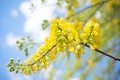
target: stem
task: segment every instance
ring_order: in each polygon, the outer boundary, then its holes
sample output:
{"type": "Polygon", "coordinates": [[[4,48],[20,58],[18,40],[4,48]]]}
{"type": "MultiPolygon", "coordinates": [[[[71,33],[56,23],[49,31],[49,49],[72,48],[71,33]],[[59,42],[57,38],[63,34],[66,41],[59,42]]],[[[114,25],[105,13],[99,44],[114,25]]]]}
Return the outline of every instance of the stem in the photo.
{"type": "MultiPolygon", "coordinates": [[[[55,44],[44,53],[37,61],[38,61],[45,57],[54,47],[58,44],[60,40],[58,40],[55,44]]],[[[33,62],[32,64],[29,65],[33,65],[37,62],[33,62]]],[[[26,66],[30,66],[28,65],[23,65],[26,66]]]]}
{"type": "MultiPolygon", "coordinates": [[[[44,53],[38,60],[38,61],[44,57],[56,46],[60,40],[58,40],[55,44],[44,53]]],[[[35,62],[31,64],[31,65],[35,64],[35,62]]]]}
{"type": "MultiPolygon", "coordinates": [[[[98,49],[95,49],[95,51],[100,53],[113,59],[116,61],[120,61],[120,58],[117,58],[113,56],[102,51],[98,49]]],[[[87,44],[81,43],[80,44],[89,48],[91,47],[87,44]]]]}
{"type": "MultiPolygon", "coordinates": [[[[111,58],[116,61],[120,61],[120,58],[117,58],[113,56],[102,51],[98,49],[95,49],[95,51],[100,53],[111,58]]],[[[81,43],[79,44],[87,47],[90,48],[90,46],[88,44],[81,43]]],[[[67,39],[68,39],[66,35],[65,37],[67,39]]],[[[75,39],[72,40],[77,41],[75,39]]]]}
{"type": "Polygon", "coordinates": [[[94,27],[94,25],[91,29],[90,35],[87,37],[87,40],[90,38],[94,27]]]}

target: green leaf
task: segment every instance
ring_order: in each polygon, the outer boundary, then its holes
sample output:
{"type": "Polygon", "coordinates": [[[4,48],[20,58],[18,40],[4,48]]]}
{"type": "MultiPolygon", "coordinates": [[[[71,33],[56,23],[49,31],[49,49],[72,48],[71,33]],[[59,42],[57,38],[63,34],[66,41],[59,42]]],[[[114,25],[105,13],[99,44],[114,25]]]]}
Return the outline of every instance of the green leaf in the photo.
{"type": "Polygon", "coordinates": [[[9,63],[5,65],[8,67],[11,67],[11,64],[9,63]]]}
{"type": "Polygon", "coordinates": [[[10,58],[10,61],[13,62],[15,60],[12,58],[10,58]]]}
{"type": "Polygon", "coordinates": [[[47,20],[43,20],[43,23],[41,25],[43,30],[45,30],[49,25],[49,21],[47,20]]]}
{"type": "Polygon", "coordinates": [[[24,51],[26,56],[28,56],[28,48],[25,48],[24,51]]]}
{"type": "Polygon", "coordinates": [[[13,67],[12,67],[8,70],[11,72],[12,72],[16,69],[13,67]]]}
{"type": "Polygon", "coordinates": [[[19,44],[19,41],[17,39],[16,44],[19,44]]]}

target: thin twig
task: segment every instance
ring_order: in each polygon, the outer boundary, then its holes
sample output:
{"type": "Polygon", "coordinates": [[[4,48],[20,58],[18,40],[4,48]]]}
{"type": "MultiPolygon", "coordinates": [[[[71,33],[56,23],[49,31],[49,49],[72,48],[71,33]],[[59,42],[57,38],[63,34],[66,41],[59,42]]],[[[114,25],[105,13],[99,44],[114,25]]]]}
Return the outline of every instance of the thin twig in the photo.
{"type": "MultiPolygon", "coordinates": [[[[120,58],[117,58],[113,56],[102,51],[98,49],[95,49],[95,51],[100,53],[111,58],[116,61],[120,61],[120,58]]],[[[87,47],[90,48],[90,46],[88,44],[81,43],[79,44],[87,47]]],[[[68,39],[66,35],[65,37],[67,39],[68,39]]],[[[75,39],[72,40],[77,41],[75,39]]]]}
{"type": "MultiPolygon", "coordinates": [[[[56,46],[60,40],[58,40],[55,44],[44,53],[38,60],[38,61],[42,59],[44,57],[56,46]]],[[[31,64],[31,65],[35,64],[35,62],[31,64]]]]}
{"type": "MultiPolygon", "coordinates": [[[[116,61],[120,61],[120,58],[117,58],[113,56],[102,51],[98,49],[95,49],[95,51],[100,53],[111,58],[116,61]]],[[[90,46],[88,44],[81,43],[79,44],[87,47],[90,48],[90,46]]],[[[72,40],[77,41],[75,39],[72,40]]],[[[65,37],[67,38],[66,35],[65,37]]]]}
{"type": "MultiPolygon", "coordinates": [[[[94,50],[100,53],[113,59],[116,61],[120,61],[120,58],[117,58],[113,56],[102,51],[98,49],[96,49],[94,50]]],[[[87,44],[81,43],[80,44],[89,48],[91,47],[87,44]]]]}
{"type": "MultiPolygon", "coordinates": [[[[44,53],[37,61],[38,61],[45,57],[54,47],[58,44],[60,40],[58,40],[55,44],[44,53]]],[[[29,65],[33,65],[37,62],[33,62],[32,64],[29,65]]],[[[30,66],[28,65],[23,65],[26,66],[30,66]]]]}

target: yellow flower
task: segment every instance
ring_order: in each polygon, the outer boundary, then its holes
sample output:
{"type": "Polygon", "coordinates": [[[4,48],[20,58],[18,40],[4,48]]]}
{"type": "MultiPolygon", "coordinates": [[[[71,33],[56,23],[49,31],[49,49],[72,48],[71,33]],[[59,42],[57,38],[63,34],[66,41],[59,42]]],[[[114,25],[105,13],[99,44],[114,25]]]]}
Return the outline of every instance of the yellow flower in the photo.
{"type": "Polygon", "coordinates": [[[60,18],[59,23],[59,24],[63,24],[67,22],[66,21],[64,18],[60,18]]]}
{"type": "Polygon", "coordinates": [[[80,44],[80,39],[77,38],[76,40],[76,44],[80,44]]]}
{"type": "Polygon", "coordinates": [[[82,47],[79,45],[77,45],[76,48],[78,50],[82,47]]]}
{"type": "Polygon", "coordinates": [[[80,54],[78,50],[75,50],[74,54],[75,53],[76,58],[80,58],[80,54]]]}
{"type": "Polygon", "coordinates": [[[97,32],[100,32],[100,25],[97,23],[95,23],[94,28],[97,32]]]}
{"type": "Polygon", "coordinates": [[[80,33],[80,38],[83,39],[84,39],[88,36],[87,35],[86,33],[82,33],[81,35],[80,33]]]}
{"type": "Polygon", "coordinates": [[[95,50],[95,47],[91,45],[90,44],[90,49],[95,50]]]}
{"type": "Polygon", "coordinates": [[[74,37],[72,34],[69,34],[68,39],[70,41],[72,41],[74,37]]]}
{"type": "Polygon", "coordinates": [[[39,66],[36,64],[34,64],[33,67],[34,70],[36,71],[40,70],[40,66],[39,66]]]}
{"type": "Polygon", "coordinates": [[[74,52],[74,47],[69,47],[69,51],[71,52],[74,52]]]}
{"type": "Polygon", "coordinates": [[[85,52],[85,50],[83,49],[79,52],[82,54],[86,53],[85,52]]]}
{"type": "Polygon", "coordinates": [[[85,38],[85,40],[83,40],[83,43],[86,44],[88,42],[85,38]]]}

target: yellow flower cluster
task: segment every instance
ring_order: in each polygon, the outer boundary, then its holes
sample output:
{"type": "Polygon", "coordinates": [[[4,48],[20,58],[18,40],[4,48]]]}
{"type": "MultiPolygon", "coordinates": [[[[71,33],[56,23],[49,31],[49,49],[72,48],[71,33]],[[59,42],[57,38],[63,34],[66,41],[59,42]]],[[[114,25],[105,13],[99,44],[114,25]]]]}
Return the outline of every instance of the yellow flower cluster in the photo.
{"type": "MultiPolygon", "coordinates": [[[[27,60],[25,61],[24,62],[25,65],[22,65],[20,68],[20,72],[24,74],[29,75],[33,72],[34,74],[37,70],[38,71],[42,68],[40,67],[45,68],[46,68],[47,65],[49,65],[48,58],[47,56],[42,57],[44,56],[40,53],[36,52],[27,60]],[[39,65],[39,63],[40,63],[40,64],[39,65]]],[[[40,51],[44,50],[41,48],[41,50],[39,48],[38,51],[40,51]]]]}
{"type": "Polygon", "coordinates": [[[38,71],[42,68],[46,68],[50,63],[50,61],[55,60],[55,58],[58,52],[62,52],[67,50],[69,52],[75,53],[75,56],[78,58],[80,58],[80,54],[81,54],[85,53],[84,48],[84,46],[81,46],[80,43],[83,42],[86,44],[88,44],[92,47],[90,48],[93,49],[98,48],[99,42],[100,32],[100,28],[99,24],[92,22],[88,22],[86,26],[86,27],[82,28],[83,24],[84,23],[77,21],[70,23],[68,22],[63,18],[59,19],[54,19],[51,21],[50,28],[50,36],[45,39],[45,41],[44,45],[40,46],[36,51],[29,59],[24,62],[25,65],[22,65],[20,69],[21,71],[21,73],[23,73],[27,75],[29,75],[33,72],[34,73],[38,71]]]}
{"type": "Polygon", "coordinates": [[[84,53],[83,49],[82,51],[80,44],[79,46],[80,41],[80,37],[79,33],[81,33],[83,28],[82,27],[82,22],[79,22],[77,21],[73,23],[71,23],[65,22],[67,21],[63,18],[59,19],[61,20],[53,19],[51,23],[50,34],[51,37],[55,37],[56,35],[56,39],[59,38],[61,40],[60,43],[58,43],[57,47],[56,45],[57,51],[55,52],[62,52],[66,50],[69,50],[67,51],[75,53],[76,57],[78,57],[79,59],[80,55],[79,53],[81,53],[79,52],[84,53]]]}
{"type": "Polygon", "coordinates": [[[85,45],[86,43],[89,44],[91,49],[93,49],[93,50],[98,48],[99,47],[100,39],[100,27],[98,23],[95,23],[91,21],[90,21],[85,25],[87,26],[83,29],[83,33],[81,34],[80,35],[80,36],[83,41],[85,45]]]}

